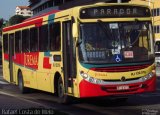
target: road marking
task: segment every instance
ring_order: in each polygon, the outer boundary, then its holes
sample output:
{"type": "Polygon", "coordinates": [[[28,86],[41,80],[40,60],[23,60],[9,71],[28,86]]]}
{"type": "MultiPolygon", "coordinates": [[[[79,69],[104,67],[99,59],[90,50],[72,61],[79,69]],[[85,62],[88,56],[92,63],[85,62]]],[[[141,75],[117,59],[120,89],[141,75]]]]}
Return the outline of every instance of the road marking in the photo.
{"type": "Polygon", "coordinates": [[[0,91],[0,95],[1,94],[9,96],[16,97],[14,95],[7,93],[0,91]]]}
{"type": "MultiPolygon", "coordinates": [[[[46,105],[38,102],[29,100],[24,98],[17,95],[15,95],[8,93],[0,91],[0,95],[1,94],[13,97],[18,99],[21,100],[31,103],[38,105],[41,107],[47,108],[51,108],[51,106],[46,105]]],[[[52,108],[53,108],[54,107],[52,107],[52,108]]]]}
{"type": "Polygon", "coordinates": [[[2,81],[0,81],[0,84],[9,84],[9,83],[2,81]]]}
{"type": "Polygon", "coordinates": [[[3,76],[0,76],[0,84],[10,84],[8,82],[4,81],[4,80],[3,76]]]}

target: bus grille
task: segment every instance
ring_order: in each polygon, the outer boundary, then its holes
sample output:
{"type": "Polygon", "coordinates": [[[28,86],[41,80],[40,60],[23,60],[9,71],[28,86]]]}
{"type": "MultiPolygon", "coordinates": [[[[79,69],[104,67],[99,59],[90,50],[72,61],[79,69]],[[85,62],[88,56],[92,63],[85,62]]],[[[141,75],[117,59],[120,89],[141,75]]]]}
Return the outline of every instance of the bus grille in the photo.
{"type": "Polygon", "coordinates": [[[146,68],[150,66],[151,65],[147,64],[145,65],[141,65],[127,66],[113,67],[97,68],[92,68],[89,70],[91,70],[99,72],[121,72],[134,71],[146,68]]]}

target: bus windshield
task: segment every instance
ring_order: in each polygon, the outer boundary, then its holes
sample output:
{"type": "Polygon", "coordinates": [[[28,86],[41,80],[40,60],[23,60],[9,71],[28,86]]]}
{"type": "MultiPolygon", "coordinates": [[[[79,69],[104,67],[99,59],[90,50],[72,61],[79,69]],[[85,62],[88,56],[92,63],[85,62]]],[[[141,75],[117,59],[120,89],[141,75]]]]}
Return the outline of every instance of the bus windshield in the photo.
{"type": "Polygon", "coordinates": [[[80,36],[78,41],[79,45],[79,58],[81,62],[88,63],[115,63],[134,62],[147,61],[153,59],[154,59],[154,51],[152,27],[150,22],[143,22],[139,21],[131,22],[106,22],[98,21],[94,23],[81,23],[80,26],[80,36]]]}

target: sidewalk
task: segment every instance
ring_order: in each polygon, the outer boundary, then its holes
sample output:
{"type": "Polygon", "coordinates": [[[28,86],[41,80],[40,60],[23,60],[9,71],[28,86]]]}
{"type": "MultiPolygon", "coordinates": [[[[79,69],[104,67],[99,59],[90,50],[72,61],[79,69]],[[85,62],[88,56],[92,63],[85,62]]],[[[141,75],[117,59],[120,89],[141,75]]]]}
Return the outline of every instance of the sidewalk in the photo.
{"type": "Polygon", "coordinates": [[[0,65],[0,77],[3,76],[2,65],[0,65]]]}

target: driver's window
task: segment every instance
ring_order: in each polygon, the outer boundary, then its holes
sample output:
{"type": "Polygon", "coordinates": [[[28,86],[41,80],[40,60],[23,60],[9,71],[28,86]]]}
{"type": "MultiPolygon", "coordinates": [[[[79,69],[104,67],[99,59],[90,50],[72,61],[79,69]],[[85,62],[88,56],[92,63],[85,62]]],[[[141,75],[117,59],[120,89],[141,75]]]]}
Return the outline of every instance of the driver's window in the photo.
{"type": "Polygon", "coordinates": [[[155,50],[156,52],[160,52],[160,41],[157,41],[155,44],[155,50]]]}

